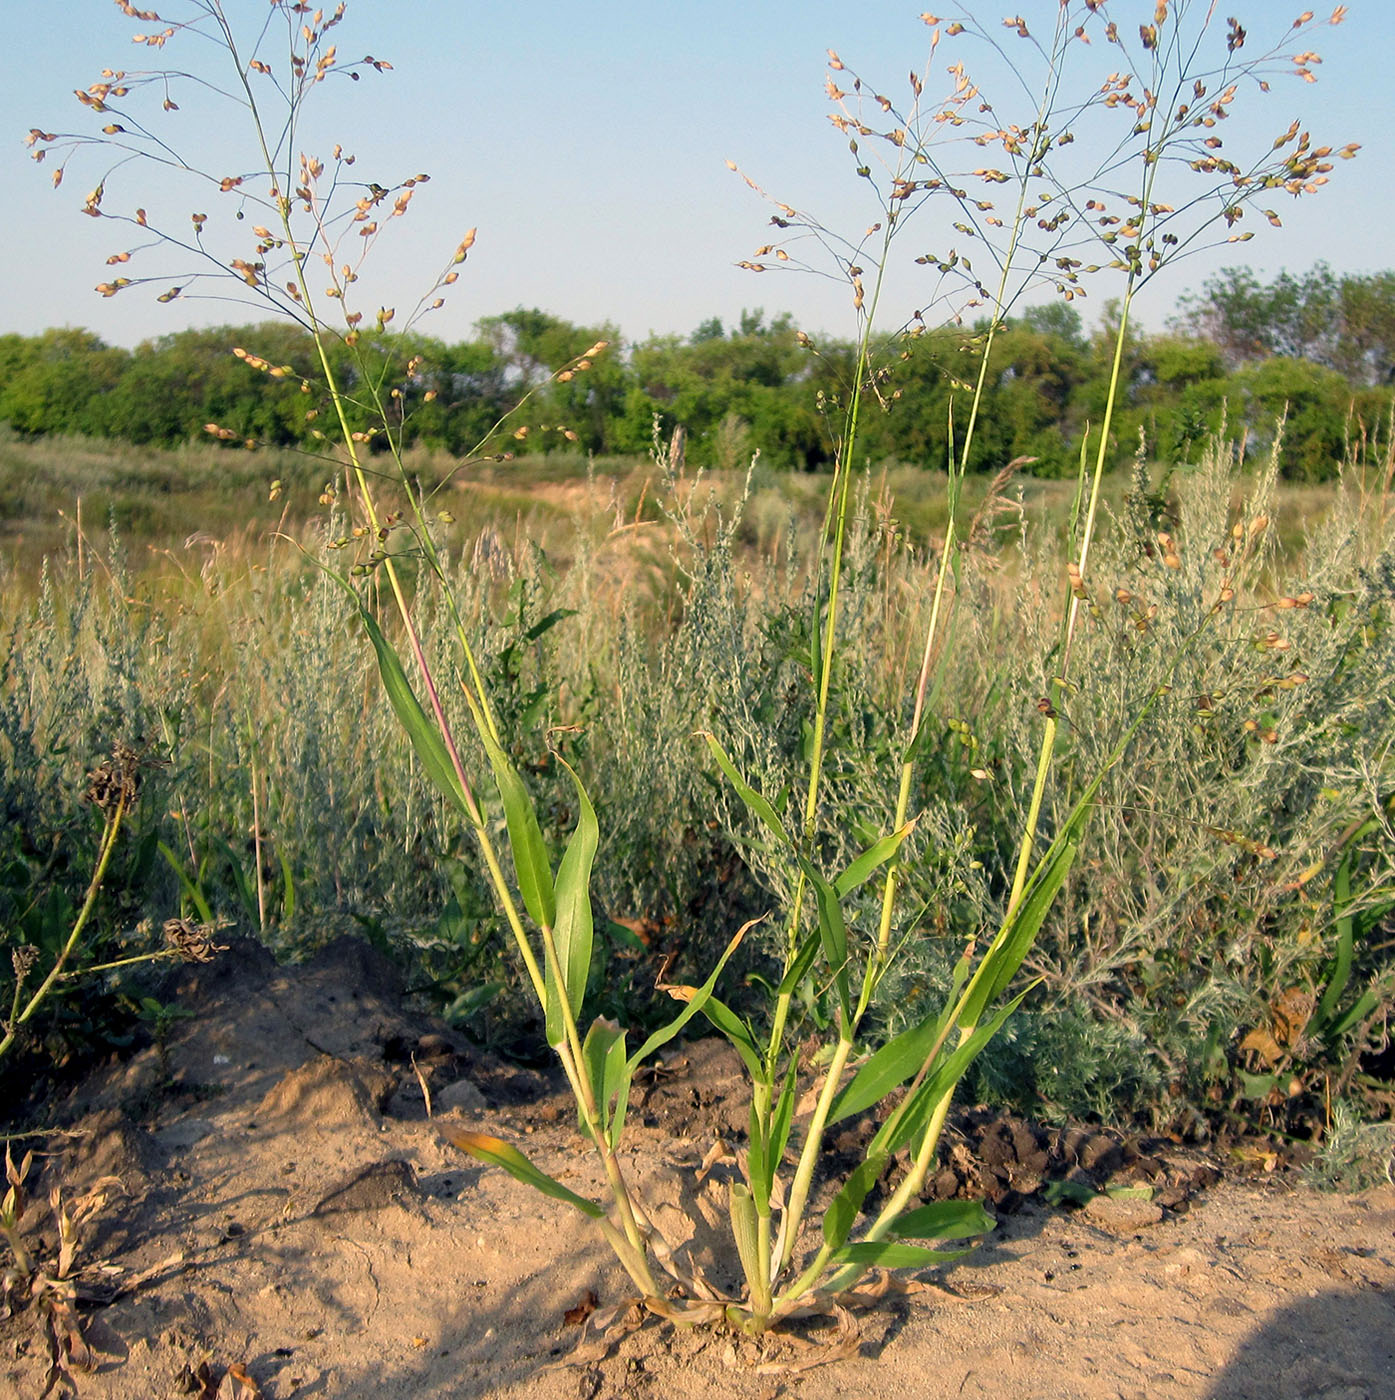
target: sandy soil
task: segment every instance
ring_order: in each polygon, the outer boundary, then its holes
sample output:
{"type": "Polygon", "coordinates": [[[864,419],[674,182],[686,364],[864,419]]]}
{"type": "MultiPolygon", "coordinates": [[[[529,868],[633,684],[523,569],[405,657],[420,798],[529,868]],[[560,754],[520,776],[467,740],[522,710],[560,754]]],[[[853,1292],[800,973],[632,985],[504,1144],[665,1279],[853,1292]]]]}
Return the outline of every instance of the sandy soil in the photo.
{"type": "MultiPolygon", "coordinates": [[[[604,1306],[624,1299],[628,1282],[582,1217],[461,1156],[441,1139],[442,1124],[478,1127],[516,1141],[547,1170],[582,1192],[598,1185],[568,1104],[545,1077],[482,1057],[404,1005],[391,969],[360,945],[341,942],[304,967],[281,970],[253,943],[182,975],[177,1000],[198,1015],[178,1025],[166,1043],[89,1077],[57,1111],[76,1135],[50,1139],[44,1186],[60,1180],[70,1201],[108,1176],[105,1205],[83,1226],[80,1276],[85,1330],[99,1364],[77,1382],[92,1400],[250,1399],[556,1400],[903,1397],[1354,1400],[1395,1399],[1395,1189],[1346,1198],[1306,1191],[1281,1168],[1267,1174],[1164,1143],[1131,1143],[1088,1132],[1048,1134],[982,1114],[962,1120],[937,1187],[986,1192],[1002,1211],[999,1230],[963,1262],[917,1275],[854,1318],[805,1324],[801,1334],[757,1343],[713,1331],[681,1332],[652,1320],[605,1348],[576,1322],[594,1294],[604,1306]],[[1043,1204],[1042,1181],[1064,1177],[1084,1186],[1147,1186],[1068,1209],[1043,1204]],[[412,1059],[431,1087],[435,1121],[428,1120],[412,1059]]],[[[730,1266],[716,1210],[719,1181],[696,1182],[696,1169],[716,1136],[740,1130],[738,1078],[723,1052],[706,1042],[678,1048],[644,1083],[626,1156],[662,1227],[693,1217],[692,1251],[720,1278],[730,1266]]],[[[0,1396],[39,1396],[50,1362],[29,1309],[0,1324],[0,1396]]],[[[46,1208],[33,1207],[31,1232],[53,1248],[46,1208]]]]}

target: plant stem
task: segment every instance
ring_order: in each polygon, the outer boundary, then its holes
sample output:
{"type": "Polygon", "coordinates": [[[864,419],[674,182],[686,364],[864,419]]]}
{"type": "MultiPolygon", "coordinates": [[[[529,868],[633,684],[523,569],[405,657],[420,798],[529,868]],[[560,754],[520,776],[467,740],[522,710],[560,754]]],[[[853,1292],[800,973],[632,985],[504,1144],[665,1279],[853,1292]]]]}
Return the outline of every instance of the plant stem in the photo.
{"type": "Polygon", "coordinates": [[[62,975],[67,962],[75,950],[92,913],[111,859],[126,810],[126,796],[122,791],[106,819],[97,860],[84,902],[68,938],[48,974],[21,1012],[10,1022],[0,1043],[0,1057],[4,1056],[15,1040],[21,1027],[30,1020],[62,975]]]}
{"type": "Polygon", "coordinates": [[[811,1186],[813,1175],[821,1149],[823,1131],[853,1045],[850,1034],[845,1033],[838,1041],[826,1072],[815,1109],[807,1131],[786,1209],[786,1215],[782,1227],[783,1247],[774,1267],[777,1274],[787,1266],[794,1250],[811,1186]]]}

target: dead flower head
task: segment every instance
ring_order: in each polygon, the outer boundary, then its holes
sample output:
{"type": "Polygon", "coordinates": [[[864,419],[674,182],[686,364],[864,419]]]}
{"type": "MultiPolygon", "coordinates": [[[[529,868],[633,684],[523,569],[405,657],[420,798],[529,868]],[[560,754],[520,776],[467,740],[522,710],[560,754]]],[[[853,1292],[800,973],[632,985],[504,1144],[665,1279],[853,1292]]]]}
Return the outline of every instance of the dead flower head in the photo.
{"type": "Polygon", "coordinates": [[[214,942],[215,935],[229,925],[224,921],[199,924],[188,918],[172,918],[165,921],[161,929],[165,943],[184,961],[190,963],[203,963],[211,961],[216,954],[227,951],[226,945],[219,945],[214,942]]]}
{"type": "Polygon", "coordinates": [[[110,756],[89,773],[86,799],[105,813],[118,806],[126,810],[133,805],[139,792],[142,756],[125,744],[117,743],[113,748],[110,756]]]}

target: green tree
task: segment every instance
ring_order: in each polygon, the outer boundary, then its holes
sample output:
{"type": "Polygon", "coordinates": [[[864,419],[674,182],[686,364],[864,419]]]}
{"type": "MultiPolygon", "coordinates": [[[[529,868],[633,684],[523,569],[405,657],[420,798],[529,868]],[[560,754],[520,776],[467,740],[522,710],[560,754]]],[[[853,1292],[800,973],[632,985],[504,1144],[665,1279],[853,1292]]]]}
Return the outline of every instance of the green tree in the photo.
{"type": "Polygon", "coordinates": [[[15,431],[26,434],[80,434],[103,437],[109,433],[109,396],[125,367],[128,357],[125,351],[108,346],[96,336],[80,329],[49,330],[34,338],[6,337],[4,352],[4,379],[0,386],[0,421],[7,421],[15,431]]]}

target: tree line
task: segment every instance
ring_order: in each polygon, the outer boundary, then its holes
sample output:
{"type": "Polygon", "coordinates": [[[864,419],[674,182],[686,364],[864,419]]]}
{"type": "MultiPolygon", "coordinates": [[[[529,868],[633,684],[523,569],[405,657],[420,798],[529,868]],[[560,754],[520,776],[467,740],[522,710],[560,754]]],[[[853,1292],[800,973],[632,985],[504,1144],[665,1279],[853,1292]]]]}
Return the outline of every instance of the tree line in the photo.
{"type": "MultiPolygon", "coordinates": [[[[458,455],[513,450],[630,454],[647,452],[655,433],[684,428],[689,461],[719,468],[744,466],[755,452],[774,469],[818,469],[829,463],[856,354],[850,342],[808,340],[785,318],[746,311],[733,327],[709,319],[687,336],[657,336],[626,346],[615,326],[578,326],[543,311],[521,308],[479,321],[473,338],[453,345],[416,334],[369,333],[337,348],[334,371],[358,404],[359,428],[371,443],[383,403],[404,442],[458,455]],[[558,375],[601,340],[609,343],[582,371],[558,375]]],[[[1338,275],[1321,263],[1308,273],[1261,282],[1247,268],[1227,268],[1186,299],[1165,332],[1133,335],[1126,348],[1124,409],[1116,419],[1116,456],[1123,462],[1144,442],[1149,455],[1169,461],[1193,461],[1210,435],[1223,430],[1255,452],[1267,451],[1283,417],[1282,469],[1289,477],[1318,480],[1334,475],[1354,438],[1381,435],[1390,416],[1395,378],[1395,272],[1338,275]]],[[[217,432],[225,441],[310,446],[321,434],[318,366],[309,336],[292,324],[176,331],[127,351],[79,329],[0,337],[0,420],[21,436],[78,434],[169,447],[217,432]]],[[[1024,310],[996,335],[970,468],[992,471],[1014,458],[1030,458],[1041,476],[1073,473],[1088,426],[1102,418],[1113,340],[1087,333],[1075,308],[1059,303],[1024,310]]],[[[887,341],[875,377],[878,410],[864,426],[861,440],[869,460],[944,466],[971,387],[965,381],[987,326],[943,328],[887,341]]]]}

